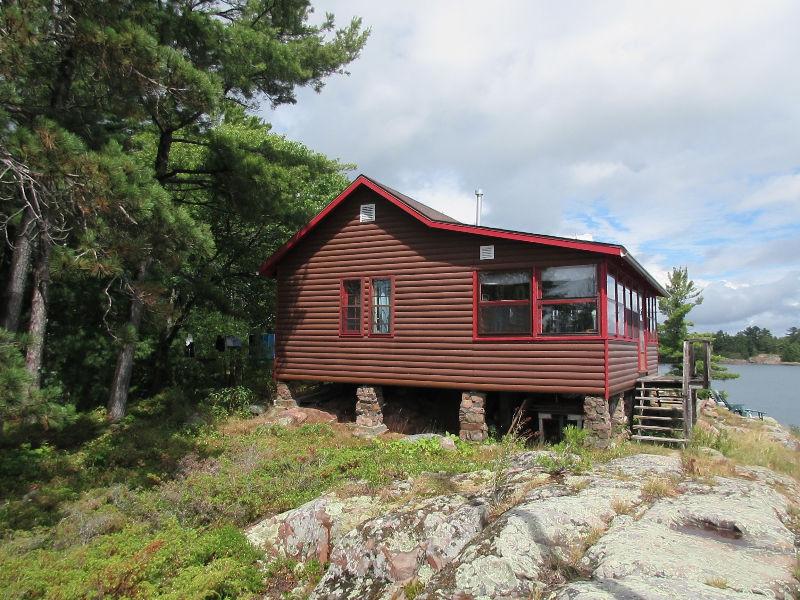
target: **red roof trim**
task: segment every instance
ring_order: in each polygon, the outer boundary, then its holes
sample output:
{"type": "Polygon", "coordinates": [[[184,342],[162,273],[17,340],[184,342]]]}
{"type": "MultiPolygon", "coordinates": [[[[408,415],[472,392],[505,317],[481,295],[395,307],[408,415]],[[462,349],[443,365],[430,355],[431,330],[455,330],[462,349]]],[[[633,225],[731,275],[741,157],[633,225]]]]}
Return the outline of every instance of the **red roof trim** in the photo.
{"type": "Polygon", "coordinates": [[[629,256],[623,247],[598,243],[576,240],[555,238],[547,236],[500,230],[463,224],[435,221],[418,212],[384,188],[363,175],[359,175],[352,183],[270,257],[263,264],[258,271],[260,275],[271,277],[275,274],[276,266],[285,255],[322,220],[360,186],[364,186],[431,228],[465,233],[499,239],[504,239],[591,252],[628,259],[629,256]]]}

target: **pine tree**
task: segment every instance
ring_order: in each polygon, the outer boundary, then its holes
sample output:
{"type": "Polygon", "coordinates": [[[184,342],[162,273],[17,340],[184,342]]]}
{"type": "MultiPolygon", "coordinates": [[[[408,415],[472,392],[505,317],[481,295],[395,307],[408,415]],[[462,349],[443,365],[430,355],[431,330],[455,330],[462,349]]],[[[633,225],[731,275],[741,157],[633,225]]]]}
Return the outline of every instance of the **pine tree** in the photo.
{"type": "Polygon", "coordinates": [[[670,364],[681,364],[683,359],[683,342],[688,337],[688,328],[694,324],[686,319],[692,309],[704,301],[701,292],[689,278],[687,267],[674,267],[669,274],[666,289],[668,295],[659,299],[659,309],[666,317],[663,323],[659,324],[659,352],[661,361],[670,364]]]}

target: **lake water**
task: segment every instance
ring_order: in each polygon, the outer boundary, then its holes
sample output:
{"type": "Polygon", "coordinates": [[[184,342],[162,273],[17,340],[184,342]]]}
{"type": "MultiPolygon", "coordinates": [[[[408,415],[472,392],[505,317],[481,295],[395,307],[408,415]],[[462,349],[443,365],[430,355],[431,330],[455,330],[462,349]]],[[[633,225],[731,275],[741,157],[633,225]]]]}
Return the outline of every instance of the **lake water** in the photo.
{"type": "Polygon", "coordinates": [[[731,403],[744,405],[745,407],[763,411],[783,424],[796,425],[800,426],[800,366],[743,364],[725,365],[730,372],[737,373],[741,376],[737,379],[711,382],[713,388],[728,391],[728,398],[731,403]]]}

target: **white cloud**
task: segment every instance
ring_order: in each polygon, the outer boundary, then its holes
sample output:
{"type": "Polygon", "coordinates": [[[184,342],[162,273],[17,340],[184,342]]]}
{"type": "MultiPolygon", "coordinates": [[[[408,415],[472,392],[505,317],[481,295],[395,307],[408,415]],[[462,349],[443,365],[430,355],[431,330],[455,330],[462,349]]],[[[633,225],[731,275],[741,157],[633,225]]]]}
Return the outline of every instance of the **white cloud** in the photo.
{"type": "Polygon", "coordinates": [[[474,222],[474,186],[486,190],[484,224],[622,243],[662,281],[672,265],[687,265],[693,278],[709,281],[707,307],[703,318],[735,328],[744,319],[711,299],[728,288],[720,280],[738,286],[753,282],[751,318],[781,319],[780,315],[754,314],[758,304],[770,304],[768,281],[778,281],[800,266],[800,77],[792,77],[800,51],[800,4],[791,1],[627,2],[601,3],[508,1],[494,8],[473,0],[412,1],[401,3],[321,0],[315,4],[319,15],[330,9],[342,22],[358,14],[373,31],[362,57],[350,66],[351,77],[334,77],[320,95],[302,91],[298,103],[264,115],[282,132],[328,154],[359,165],[359,170],[465,222],[474,222]]]}
{"type": "Polygon", "coordinates": [[[717,281],[706,285],[703,290],[704,303],[693,309],[690,317],[695,323],[695,330],[702,331],[722,329],[737,331],[751,325],[756,325],[769,328],[775,335],[783,335],[788,328],[800,325],[800,272],[791,272],[778,279],[755,285],[741,285],[734,282],[717,281]]]}
{"type": "Polygon", "coordinates": [[[616,162],[582,162],[572,166],[572,171],[573,177],[578,184],[586,186],[595,185],[627,169],[622,163],[616,162]]]}
{"type": "MultiPolygon", "coordinates": [[[[408,183],[402,191],[413,198],[418,199],[425,198],[424,203],[463,223],[474,224],[476,215],[476,197],[469,187],[465,185],[453,174],[444,174],[433,179],[429,179],[416,183],[408,183]]],[[[482,223],[491,212],[491,203],[484,198],[482,202],[482,223]]]]}

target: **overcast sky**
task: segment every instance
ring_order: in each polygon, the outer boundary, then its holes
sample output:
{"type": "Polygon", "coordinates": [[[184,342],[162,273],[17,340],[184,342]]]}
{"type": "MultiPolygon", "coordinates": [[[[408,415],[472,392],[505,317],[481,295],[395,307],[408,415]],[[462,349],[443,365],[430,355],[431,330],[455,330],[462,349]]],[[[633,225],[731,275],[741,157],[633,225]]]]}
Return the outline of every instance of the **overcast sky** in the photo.
{"type": "Polygon", "coordinates": [[[704,289],[705,303],[691,313],[698,330],[738,330],[755,323],[781,335],[800,319],[800,2],[588,2],[316,1],[317,14],[333,11],[341,24],[358,15],[373,31],[361,58],[349,67],[350,75],[333,77],[320,94],[301,90],[297,104],[263,112],[277,131],[327,154],[358,165],[356,169],[465,222],[474,222],[475,187],[485,190],[483,225],[622,243],[663,283],[668,268],[682,264],[704,289]]]}

